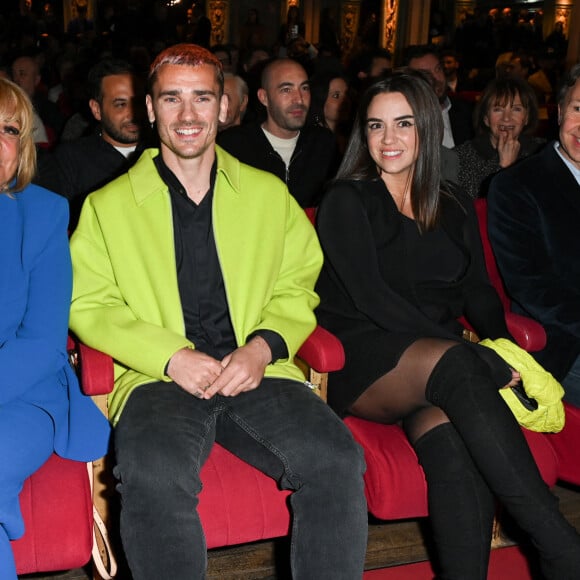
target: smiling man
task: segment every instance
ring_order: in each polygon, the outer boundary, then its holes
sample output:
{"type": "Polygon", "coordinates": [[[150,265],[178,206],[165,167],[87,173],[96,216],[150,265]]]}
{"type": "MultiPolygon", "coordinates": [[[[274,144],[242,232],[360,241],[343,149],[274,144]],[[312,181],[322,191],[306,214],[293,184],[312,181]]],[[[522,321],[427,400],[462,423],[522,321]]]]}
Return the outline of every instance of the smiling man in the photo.
{"type": "Polygon", "coordinates": [[[508,293],[512,298],[517,312],[533,317],[545,327],[548,342],[543,350],[532,354],[561,382],[565,390],[565,400],[580,407],[580,241],[578,234],[580,219],[580,63],[574,66],[564,80],[558,99],[559,139],[538,153],[499,173],[491,182],[488,198],[489,218],[489,234],[497,261],[508,293]]]}
{"type": "Polygon", "coordinates": [[[330,130],[322,127],[305,125],[310,104],[310,87],[306,70],[297,62],[290,59],[275,59],[265,66],[257,96],[267,113],[264,123],[254,123],[231,128],[219,133],[218,144],[243,162],[276,175],[286,183],[290,192],[302,207],[317,206],[326,182],[333,177],[338,167],[338,150],[335,136],[330,130]]]}
{"type": "Polygon", "coordinates": [[[144,82],[138,80],[129,63],[115,59],[105,59],[96,64],[88,73],[88,83],[90,94],[89,107],[99,127],[92,135],[69,142],[62,143],[53,154],[43,156],[40,161],[37,183],[68,198],[71,206],[70,228],[74,229],[84,200],[87,195],[128,169],[138,156],[143,129],[145,117],[144,82]]]}
{"type": "Polygon", "coordinates": [[[86,343],[111,355],[116,364],[115,383],[108,405],[115,426],[116,475],[122,497],[121,537],[134,580],[188,580],[205,578],[205,541],[196,509],[201,488],[200,471],[215,441],[276,480],[281,488],[295,491],[290,500],[294,517],[291,560],[293,577],[335,580],[362,578],[367,530],[367,516],[362,477],[364,463],[361,452],[341,420],[304,383],[304,376],[293,362],[297,350],[316,325],[313,309],[319,302],[313,288],[323,261],[314,228],[280,179],[243,164],[215,145],[219,121],[225,120],[227,107],[221,63],[212,53],[196,45],[182,44],[163,50],[152,64],[146,101],[149,120],[156,125],[161,149],[147,149],[129,172],[88,197],[71,242],[75,280],[70,328],[86,343]]]}

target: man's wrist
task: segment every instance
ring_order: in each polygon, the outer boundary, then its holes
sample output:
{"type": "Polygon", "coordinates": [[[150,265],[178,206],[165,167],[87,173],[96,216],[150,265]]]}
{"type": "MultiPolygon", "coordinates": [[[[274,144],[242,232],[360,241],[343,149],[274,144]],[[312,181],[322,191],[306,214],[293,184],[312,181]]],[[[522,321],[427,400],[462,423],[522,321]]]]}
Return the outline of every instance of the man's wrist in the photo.
{"type": "Polygon", "coordinates": [[[268,364],[272,364],[279,360],[288,358],[288,350],[286,344],[281,335],[274,331],[265,329],[261,329],[255,331],[247,337],[247,342],[249,342],[256,337],[260,337],[265,341],[269,348],[271,356],[268,364]]]}
{"type": "Polygon", "coordinates": [[[272,360],[272,352],[268,343],[262,335],[257,335],[252,338],[248,344],[252,346],[260,351],[262,358],[263,363],[264,361],[264,366],[271,364],[272,360]]]}

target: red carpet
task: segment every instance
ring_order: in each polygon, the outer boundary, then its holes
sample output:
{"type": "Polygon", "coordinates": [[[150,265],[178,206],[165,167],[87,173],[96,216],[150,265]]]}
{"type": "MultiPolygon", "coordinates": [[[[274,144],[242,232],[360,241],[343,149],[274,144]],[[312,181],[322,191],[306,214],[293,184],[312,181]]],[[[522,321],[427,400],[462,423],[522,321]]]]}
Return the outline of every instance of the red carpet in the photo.
{"type": "MultiPolygon", "coordinates": [[[[517,547],[494,549],[491,556],[488,580],[504,580],[508,578],[511,580],[532,580],[527,560],[525,558],[517,547]]],[[[363,576],[364,580],[432,580],[434,575],[430,565],[427,561],[420,563],[369,571],[365,572],[363,576]]]]}

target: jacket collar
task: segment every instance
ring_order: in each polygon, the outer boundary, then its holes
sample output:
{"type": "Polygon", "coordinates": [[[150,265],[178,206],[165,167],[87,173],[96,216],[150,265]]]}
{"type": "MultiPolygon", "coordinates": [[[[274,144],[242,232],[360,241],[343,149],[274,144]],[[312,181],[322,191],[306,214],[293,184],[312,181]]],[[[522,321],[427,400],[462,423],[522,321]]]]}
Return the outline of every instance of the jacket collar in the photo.
{"type": "MultiPolygon", "coordinates": [[[[142,205],[149,197],[166,193],[167,191],[167,186],[157,171],[152,160],[159,154],[159,149],[155,148],[149,148],[144,151],[133,167],[129,169],[128,175],[137,205],[142,205]]],[[[232,188],[236,193],[240,193],[240,162],[217,145],[215,147],[218,165],[217,170],[218,176],[215,183],[219,180],[220,174],[223,175],[232,188]]]]}

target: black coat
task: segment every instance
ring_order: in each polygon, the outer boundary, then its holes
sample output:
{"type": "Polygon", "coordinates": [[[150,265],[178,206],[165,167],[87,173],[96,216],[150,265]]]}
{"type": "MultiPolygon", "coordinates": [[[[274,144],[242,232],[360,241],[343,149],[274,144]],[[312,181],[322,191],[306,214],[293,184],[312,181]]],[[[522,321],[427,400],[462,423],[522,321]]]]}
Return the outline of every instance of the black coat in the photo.
{"type": "Polygon", "coordinates": [[[77,140],[60,144],[52,154],[44,156],[40,159],[36,183],[67,198],[70,204],[70,227],[71,231],[76,226],[82,205],[86,196],[128,170],[140,154],[140,148],[126,158],[96,132],[95,134],[77,140]]]}
{"type": "Polygon", "coordinates": [[[451,106],[449,113],[450,124],[455,146],[460,145],[466,141],[473,138],[474,134],[473,117],[473,108],[472,104],[454,96],[449,96],[451,106]]]}
{"type": "MultiPolygon", "coordinates": [[[[403,228],[403,218],[381,179],[358,181],[335,181],[325,195],[317,214],[317,230],[326,259],[316,287],[321,299],[317,314],[320,324],[338,336],[345,348],[346,360],[344,368],[329,377],[329,404],[340,414],[375,380],[395,367],[402,352],[417,339],[431,337],[460,341],[462,327],[456,319],[464,314],[481,338],[511,337],[505,325],[503,307],[487,276],[480,236],[472,199],[459,192],[442,199],[441,227],[456,248],[433,262],[433,278],[427,283],[415,284],[403,228]],[[451,281],[445,281],[439,278],[440,262],[456,261],[457,252],[463,255],[464,272],[451,281]]],[[[506,371],[503,362],[500,373],[506,371]]]]}
{"type": "Polygon", "coordinates": [[[339,160],[337,144],[334,134],[330,130],[320,127],[306,127],[301,130],[288,170],[282,158],[272,147],[259,124],[249,124],[230,128],[218,134],[217,143],[243,163],[274,174],[287,184],[289,191],[302,207],[310,207],[317,206],[327,181],[333,178],[338,168],[339,160]]]}
{"type": "Polygon", "coordinates": [[[532,354],[560,380],[566,375],[571,365],[580,352],[580,237],[578,233],[580,221],[580,186],[551,143],[540,152],[499,173],[491,182],[488,196],[489,236],[506,289],[513,302],[514,311],[531,316],[543,325],[547,334],[547,344],[544,350],[532,354]]]}

